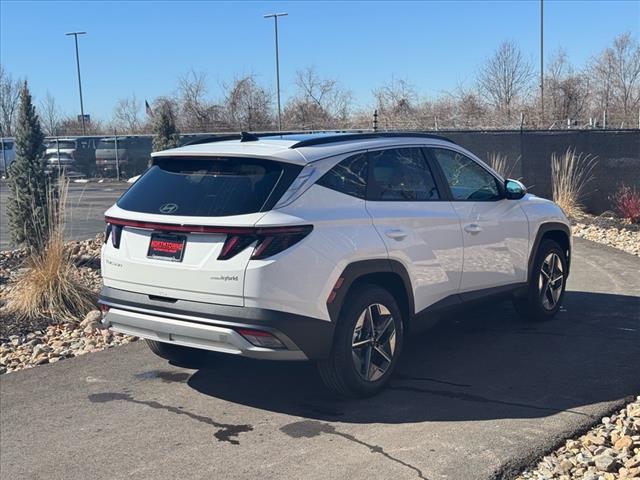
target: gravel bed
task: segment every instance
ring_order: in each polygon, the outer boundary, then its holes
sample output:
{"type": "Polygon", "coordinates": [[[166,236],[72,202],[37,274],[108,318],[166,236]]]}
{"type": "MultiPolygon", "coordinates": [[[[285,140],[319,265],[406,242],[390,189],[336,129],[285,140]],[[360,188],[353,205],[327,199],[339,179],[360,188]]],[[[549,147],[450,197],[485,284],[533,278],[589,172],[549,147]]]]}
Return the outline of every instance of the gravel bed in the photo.
{"type": "MultiPolygon", "coordinates": [[[[12,284],[20,273],[28,252],[23,249],[0,252],[0,374],[6,373],[43,364],[56,362],[65,358],[69,358],[135,341],[135,337],[113,333],[103,328],[100,324],[101,313],[97,310],[90,312],[86,317],[75,322],[59,322],[54,319],[19,319],[9,314],[3,308],[5,295],[12,289],[12,284]]],[[[72,254],[81,277],[97,294],[102,286],[99,259],[102,242],[102,235],[89,240],[68,242],[67,246],[72,254]]]]}
{"type": "Polygon", "coordinates": [[[627,223],[618,218],[606,215],[598,216],[593,216],[585,214],[571,219],[573,235],[579,237],[598,242],[624,251],[635,255],[640,256],[640,225],[627,223]]]}
{"type": "Polygon", "coordinates": [[[635,400],[619,411],[609,417],[604,417],[600,423],[578,439],[566,441],[565,445],[541,460],[534,469],[526,470],[518,476],[515,480],[547,480],[551,479],[566,480],[640,480],[640,395],[635,400]]]}

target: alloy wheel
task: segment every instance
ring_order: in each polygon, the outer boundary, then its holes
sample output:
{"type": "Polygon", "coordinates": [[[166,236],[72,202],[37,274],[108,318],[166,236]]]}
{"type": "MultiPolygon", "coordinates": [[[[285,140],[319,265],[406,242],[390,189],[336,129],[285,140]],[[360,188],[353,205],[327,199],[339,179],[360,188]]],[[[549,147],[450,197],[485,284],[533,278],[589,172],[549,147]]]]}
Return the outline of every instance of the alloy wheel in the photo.
{"type": "Polygon", "coordinates": [[[539,280],[539,290],[543,307],[548,311],[553,310],[556,306],[561,296],[564,283],[564,275],[562,261],[557,253],[551,251],[545,258],[541,266],[539,280]]]}
{"type": "Polygon", "coordinates": [[[376,303],[368,306],[359,316],[354,329],[352,340],[352,355],[355,368],[362,379],[370,382],[374,382],[384,375],[391,365],[396,351],[396,330],[394,318],[390,312],[384,305],[376,303]]]}

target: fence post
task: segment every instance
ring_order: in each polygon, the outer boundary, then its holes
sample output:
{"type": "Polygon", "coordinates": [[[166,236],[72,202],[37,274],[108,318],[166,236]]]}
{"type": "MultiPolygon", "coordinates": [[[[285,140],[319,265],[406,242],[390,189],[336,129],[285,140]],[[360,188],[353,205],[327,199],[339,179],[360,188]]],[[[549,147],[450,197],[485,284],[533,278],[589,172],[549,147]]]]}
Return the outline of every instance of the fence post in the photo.
{"type": "Polygon", "coordinates": [[[373,131],[376,132],[377,132],[378,128],[378,113],[377,109],[374,110],[373,119],[373,131]]]}
{"type": "Polygon", "coordinates": [[[603,124],[603,129],[606,129],[607,116],[606,111],[605,109],[603,112],[603,119],[602,126],[603,124]]]}
{"type": "Polygon", "coordinates": [[[60,157],[59,138],[58,133],[56,130],[56,142],[57,158],[58,172],[60,175],[61,165],[60,157]]]}
{"type": "Polygon", "coordinates": [[[114,144],[115,150],[116,170],[116,175],[117,181],[120,181],[120,171],[119,160],[118,143],[117,132],[118,131],[114,130],[114,144]]]}
{"type": "Polygon", "coordinates": [[[4,137],[3,133],[0,133],[0,147],[2,150],[2,158],[5,178],[8,178],[9,174],[8,173],[6,160],[6,156],[4,142],[4,137]]]}

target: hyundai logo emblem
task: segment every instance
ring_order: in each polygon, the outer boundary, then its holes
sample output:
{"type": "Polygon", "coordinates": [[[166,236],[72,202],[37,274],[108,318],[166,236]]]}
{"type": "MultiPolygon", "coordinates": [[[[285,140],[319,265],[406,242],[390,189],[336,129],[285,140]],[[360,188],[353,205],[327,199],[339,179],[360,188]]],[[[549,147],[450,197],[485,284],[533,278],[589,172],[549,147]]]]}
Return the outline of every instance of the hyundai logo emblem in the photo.
{"type": "Polygon", "coordinates": [[[175,213],[178,209],[178,205],[174,203],[166,203],[161,206],[160,205],[159,211],[164,214],[170,214],[175,213]]]}

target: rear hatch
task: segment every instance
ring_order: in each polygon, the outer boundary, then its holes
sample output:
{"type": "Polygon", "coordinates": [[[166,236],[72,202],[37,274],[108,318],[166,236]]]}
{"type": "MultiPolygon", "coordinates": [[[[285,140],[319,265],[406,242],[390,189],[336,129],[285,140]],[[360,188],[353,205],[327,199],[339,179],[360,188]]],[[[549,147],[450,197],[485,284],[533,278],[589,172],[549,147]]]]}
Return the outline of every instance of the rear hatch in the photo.
{"type": "Polygon", "coordinates": [[[155,157],[153,166],[106,212],[108,239],[103,250],[102,265],[105,285],[129,291],[147,294],[161,300],[181,299],[231,305],[242,305],[245,269],[259,240],[254,224],[274,205],[298,174],[302,167],[270,160],[232,157],[155,157]]]}

